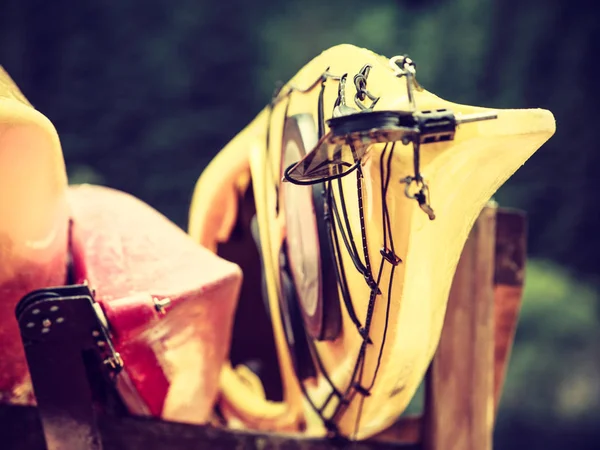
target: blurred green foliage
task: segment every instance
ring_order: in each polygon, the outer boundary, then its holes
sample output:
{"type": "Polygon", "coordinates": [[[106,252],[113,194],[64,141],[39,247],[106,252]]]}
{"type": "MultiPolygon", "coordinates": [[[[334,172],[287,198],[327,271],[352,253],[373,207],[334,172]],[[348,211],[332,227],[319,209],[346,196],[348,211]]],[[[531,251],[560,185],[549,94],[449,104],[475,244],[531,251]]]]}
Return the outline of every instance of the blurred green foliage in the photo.
{"type": "Polygon", "coordinates": [[[346,41],[386,55],[409,53],[418,64],[420,81],[426,88],[449,100],[495,107],[544,107],[556,114],[557,134],[529,161],[497,195],[501,204],[522,207],[530,213],[532,251],[536,256],[554,259],[590,276],[594,275],[600,240],[595,232],[598,218],[589,204],[600,185],[595,169],[600,166],[594,123],[600,114],[591,99],[600,98],[594,67],[600,47],[600,33],[596,15],[584,0],[515,0],[339,1],[261,1],[127,0],[112,3],[27,0],[3,0],[0,18],[0,59],[33,102],[52,119],[60,132],[70,173],[83,180],[85,174],[143,198],[181,225],[185,225],[192,186],[205,164],[267,103],[277,80],[285,81],[314,56],[329,47],[346,41]]]}
{"type": "Polygon", "coordinates": [[[524,299],[500,408],[497,438],[499,442],[506,443],[499,448],[512,448],[506,442],[511,441],[518,445],[518,433],[514,433],[513,426],[539,430],[540,437],[528,446],[515,448],[573,448],[595,448],[598,436],[590,437],[596,431],[600,407],[600,293],[594,287],[574,277],[556,263],[540,260],[530,260],[527,267],[524,299]],[[560,430],[564,431],[562,437],[555,434],[560,430]]]}
{"type": "Polygon", "coordinates": [[[527,279],[519,330],[508,376],[510,380],[503,401],[505,407],[515,409],[514,413],[524,414],[542,421],[561,420],[570,421],[600,417],[600,359],[592,357],[600,354],[600,313],[598,292],[569,275],[557,265],[533,260],[528,264],[527,279]]]}
{"type": "Polygon", "coordinates": [[[600,435],[590,424],[599,412],[599,305],[596,255],[600,252],[595,194],[600,191],[598,138],[595,128],[600,115],[594,101],[600,98],[595,66],[600,49],[600,26],[591,2],[543,0],[384,0],[276,1],[122,0],[114,2],[73,2],[65,0],[3,0],[0,9],[0,60],[33,103],[55,123],[62,141],[71,181],[107,184],[140,197],[184,227],[193,185],[207,162],[268,103],[276,80],[288,80],[298,69],[324,49],[340,43],[352,43],[389,56],[407,52],[417,63],[420,83],[447,100],[484,106],[521,108],[540,107],[552,110],[557,120],[557,134],[501,189],[496,198],[501,205],[527,209],[530,220],[530,250],[535,259],[528,268],[526,298],[498,423],[498,448],[596,448],[600,435]]]}

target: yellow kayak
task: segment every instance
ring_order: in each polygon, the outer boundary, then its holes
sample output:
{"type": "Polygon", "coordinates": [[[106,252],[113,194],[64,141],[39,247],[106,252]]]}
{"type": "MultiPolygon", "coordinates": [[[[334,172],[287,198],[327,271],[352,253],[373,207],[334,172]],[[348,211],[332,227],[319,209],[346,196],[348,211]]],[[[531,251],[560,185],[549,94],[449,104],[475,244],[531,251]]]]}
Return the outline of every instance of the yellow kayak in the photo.
{"type": "Polygon", "coordinates": [[[265,109],[216,156],[197,182],[191,207],[189,232],[197,241],[214,250],[229,241],[237,222],[242,198],[251,188],[256,212],[256,235],[262,261],[264,282],[283,385],[283,402],[266,400],[261,380],[245,366],[226,367],[221,374],[221,411],[230,427],[303,433],[310,436],[338,435],[362,440],[392,425],[410,402],[434,354],[440,336],[451,282],[463,245],[478,214],[497,189],[555,132],[553,114],[544,110],[495,110],[451,103],[428,92],[418,84],[415,65],[408,57],[387,58],[350,45],[339,45],[324,52],[302,68],[265,109]]]}
{"type": "Polygon", "coordinates": [[[14,312],[17,302],[30,291],[44,287],[64,284],[66,275],[68,226],[69,215],[66,196],[67,178],[60,142],[55,128],[45,116],[33,108],[4,70],[0,66],[0,193],[0,318],[0,403],[31,404],[34,400],[27,367],[14,312]]]}

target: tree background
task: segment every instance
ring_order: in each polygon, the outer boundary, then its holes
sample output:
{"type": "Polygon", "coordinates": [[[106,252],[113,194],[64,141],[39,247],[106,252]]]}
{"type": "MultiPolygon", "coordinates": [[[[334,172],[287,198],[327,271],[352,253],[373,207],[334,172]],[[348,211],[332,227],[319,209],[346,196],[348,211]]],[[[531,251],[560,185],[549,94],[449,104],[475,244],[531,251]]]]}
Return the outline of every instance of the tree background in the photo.
{"type": "Polygon", "coordinates": [[[423,0],[337,1],[150,0],[88,1],[0,0],[0,60],[35,106],[52,120],[60,133],[71,183],[88,182],[108,185],[136,195],[185,228],[193,185],[210,159],[268,103],[276,80],[288,80],[298,69],[324,49],[340,43],[352,43],[388,56],[407,52],[419,65],[419,81],[429,90],[452,101],[492,107],[543,107],[555,113],[558,133],[501,189],[496,198],[503,205],[526,209],[530,220],[530,253],[524,305],[496,431],[496,448],[556,449],[561,448],[599,449],[600,385],[600,312],[598,264],[600,219],[594,198],[600,187],[600,155],[596,125],[600,112],[594,101],[600,99],[596,67],[600,50],[600,22],[592,3],[581,0],[423,0]]]}

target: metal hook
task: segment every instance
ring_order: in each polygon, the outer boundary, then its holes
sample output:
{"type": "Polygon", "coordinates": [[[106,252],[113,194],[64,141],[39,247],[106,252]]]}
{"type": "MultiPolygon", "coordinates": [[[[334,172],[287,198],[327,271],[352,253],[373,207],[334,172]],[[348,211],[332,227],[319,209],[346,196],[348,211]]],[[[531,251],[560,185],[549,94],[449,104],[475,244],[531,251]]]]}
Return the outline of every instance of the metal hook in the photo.
{"type": "Polygon", "coordinates": [[[436,217],[432,207],[430,206],[428,196],[429,198],[429,189],[427,184],[423,182],[420,190],[415,196],[421,209],[427,214],[430,220],[434,220],[436,217]]]}
{"type": "Polygon", "coordinates": [[[405,76],[407,80],[407,93],[412,110],[415,111],[416,107],[414,96],[414,89],[422,90],[416,79],[416,65],[412,59],[405,55],[393,56],[389,61],[390,66],[398,78],[405,76]]]}
{"type": "Polygon", "coordinates": [[[347,74],[345,74],[340,77],[338,89],[338,96],[334,104],[333,112],[331,117],[339,117],[354,114],[360,111],[351,107],[346,104],[345,92],[345,88],[346,84],[347,74]]]}
{"type": "Polygon", "coordinates": [[[428,216],[430,220],[435,220],[435,214],[432,208],[429,204],[429,189],[420,172],[420,144],[418,140],[413,140],[413,156],[414,176],[408,176],[400,181],[406,183],[405,192],[406,197],[408,198],[417,200],[419,206],[428,216]],[[412,183],[415,183],[420,190],[414,194],[410,194],[410,187],[412,183]]]}
{"type": "Polygon", "coordinates": [[[405,196],[410,199],[413,199],[417,201],[419,206],[428,216],[430,220],[434,220],[436,216],[434,211],[429,202],[429,189],[427,184],[423,180],[419,174],[418,178],[410,176],[407,176],[399,181],[406,184],[405,189],[405,196]],[[420,189],[414,194],[410,194],[410,187],[414,182],[420,189]]]}
{"type": "Polygon", "coordinates": [[[379,100],[379,97],[377,97],[372,94],[366,89],[368,76],[372,67],[371,65],[367,64],[354,76],[354,82],[356,90],[355,103],[360,110],[371,110],[379,100]],[[368,107],[361,102],[365,100],[365,97],[369,98],[372,104],[368,107]]]}
{"type": "Polygon", "coordinates": [[[356,96],[361,100],[365,100],[365,92],[367,83],[367,79],[371,68],[371,66],[367,64],[354,76],[354,82],[357,92],[356,96]]]}
{"type": "Polygon", "coordinates": [[[341,76],[339,81],[338,90],[338,95],[336,100],[334,104],[334,108],[338,106],[346,106],[345,95],[345,86],[347,77],[347,73],[341,76]]]}
{"type": "Polygon", "coordinates": [[[416,76],[416,64],[411,58],[406,55],[398,55],[390,58],[389,63],[392,68],[398,77],[405,76],[408,72],[416,76]]]}

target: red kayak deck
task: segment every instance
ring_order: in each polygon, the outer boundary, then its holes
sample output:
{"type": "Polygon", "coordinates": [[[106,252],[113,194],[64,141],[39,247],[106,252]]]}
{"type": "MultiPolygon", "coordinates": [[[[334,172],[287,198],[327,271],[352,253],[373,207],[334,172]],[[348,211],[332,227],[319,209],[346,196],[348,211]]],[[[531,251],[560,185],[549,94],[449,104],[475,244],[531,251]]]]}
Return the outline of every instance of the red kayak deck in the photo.
{"type": "Polygon", "coordinates": [[[132,413],[156,416],[200,423],[207,421],[217,394],[219,371],[228,354],[233,316],[241,283],[241,271],[237,266],[222,259],[195,243],[179,228],[148,205],[128,194],[104,187],[84,185],[70,188],[69,199],[72,210],[72,253],[75,283],[87,283],[95,292],[95,299],[102,307],[106,316],[113,341],[124,362],[124,371],[130,382],[126,389],[121,389],[121,395],[132,413]]]}

